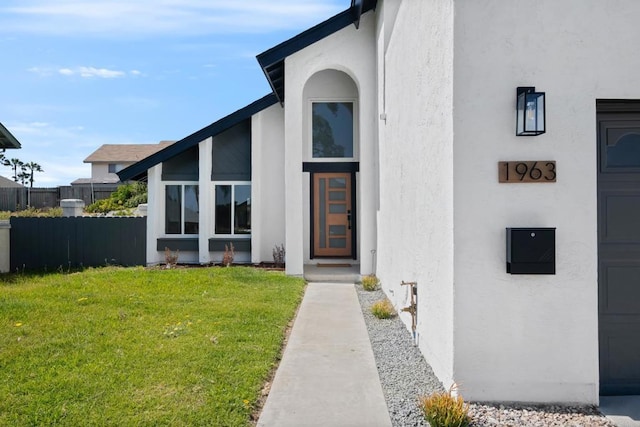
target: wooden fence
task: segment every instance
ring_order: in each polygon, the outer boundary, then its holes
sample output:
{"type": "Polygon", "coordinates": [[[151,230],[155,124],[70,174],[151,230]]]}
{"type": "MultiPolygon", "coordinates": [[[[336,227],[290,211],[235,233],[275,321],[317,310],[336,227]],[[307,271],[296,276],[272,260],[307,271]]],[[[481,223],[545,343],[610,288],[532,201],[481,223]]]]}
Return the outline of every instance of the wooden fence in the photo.
{"type": "Polygon", "coordinates": [[[129,266],[146,264],[146,217],[81,217],[59,218],[35,217],[10,217],[10,271],[33,270],[45,270],[50,271],[60,269],[66,270],[92,266],[119,265],[129,266]]]}
{"type": "Polygon", "coordinates": [[[73,186],[64,186],[52,188],[0,188],[0,211],[15,211],[22,210],[29,206],[40,209],[47,208],[56,207],[60,205],[60,200],[67,199],[82,199],[87,206],[97,200],[106,199],[117,189],[118,185],[103,185],[90,187],[90,185],[75,185],[73,186]]]}

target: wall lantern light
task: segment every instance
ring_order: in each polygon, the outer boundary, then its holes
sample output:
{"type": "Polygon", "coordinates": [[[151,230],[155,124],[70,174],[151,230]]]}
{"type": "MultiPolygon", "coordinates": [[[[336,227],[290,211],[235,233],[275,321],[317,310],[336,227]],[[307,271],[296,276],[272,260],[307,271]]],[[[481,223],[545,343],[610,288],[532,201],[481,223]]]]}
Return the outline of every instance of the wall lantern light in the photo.
{"type": "Polygon", "coordinates": [[[535,87],[517,87],[517,123],[516,136],[533,136],[545,133],[545,92],[535,92],[535,87]]]}

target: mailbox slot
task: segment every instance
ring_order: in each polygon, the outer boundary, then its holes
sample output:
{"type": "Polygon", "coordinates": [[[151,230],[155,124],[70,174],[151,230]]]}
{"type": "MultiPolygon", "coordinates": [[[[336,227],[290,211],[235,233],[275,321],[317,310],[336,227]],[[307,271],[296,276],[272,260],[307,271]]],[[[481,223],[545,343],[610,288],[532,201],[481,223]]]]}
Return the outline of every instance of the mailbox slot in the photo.
{"type": "Polygon", "coordinates": [[[556,269],[555,264],[555,228],[506,228],[506,267],[507,273],[514,274],[555,274],[556,269]]]}

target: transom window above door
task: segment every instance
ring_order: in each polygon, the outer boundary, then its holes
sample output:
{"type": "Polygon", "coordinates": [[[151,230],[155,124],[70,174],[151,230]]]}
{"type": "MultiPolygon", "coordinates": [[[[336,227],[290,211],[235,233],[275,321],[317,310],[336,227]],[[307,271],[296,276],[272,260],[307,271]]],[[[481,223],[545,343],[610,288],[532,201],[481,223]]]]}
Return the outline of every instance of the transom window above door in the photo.
{"type": "Polygon", "coordinates": [[[312,102],[312,154],[313,158],[354,158],[354,102],[312,102]]]}

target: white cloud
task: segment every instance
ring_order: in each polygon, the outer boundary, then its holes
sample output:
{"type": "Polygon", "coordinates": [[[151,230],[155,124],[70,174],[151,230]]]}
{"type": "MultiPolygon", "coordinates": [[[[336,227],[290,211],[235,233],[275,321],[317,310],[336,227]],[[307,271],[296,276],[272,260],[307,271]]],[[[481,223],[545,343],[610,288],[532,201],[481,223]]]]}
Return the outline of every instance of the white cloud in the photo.
{"type": "Polygon", "coordinates": [[[6,0],[5,6],[0,8],[0,31],[5,33],[22,32],[67,35],[94,35],[112,37],[150,36],[161,34],[201,34],[251,32],[262,32],[280,29],[292,29],[303,28],[321,21],[350,6],[350,0],[241,0],[237,1],[219,0],[138,0],[134,2],[127,0],[61,0],[54,2],[47,0],[6,0]]]}
{"type": "Polygon", "coordinates": [[[64,68],[58,70],[59,73],[66,76],[73,76],[78,75],[84,78],[95,78],[95,77],[108,79],[115,78],[123,77],[127,74],[122,71],[112,70],[100,68],[81,66],[74,69],[64,68]]]}

